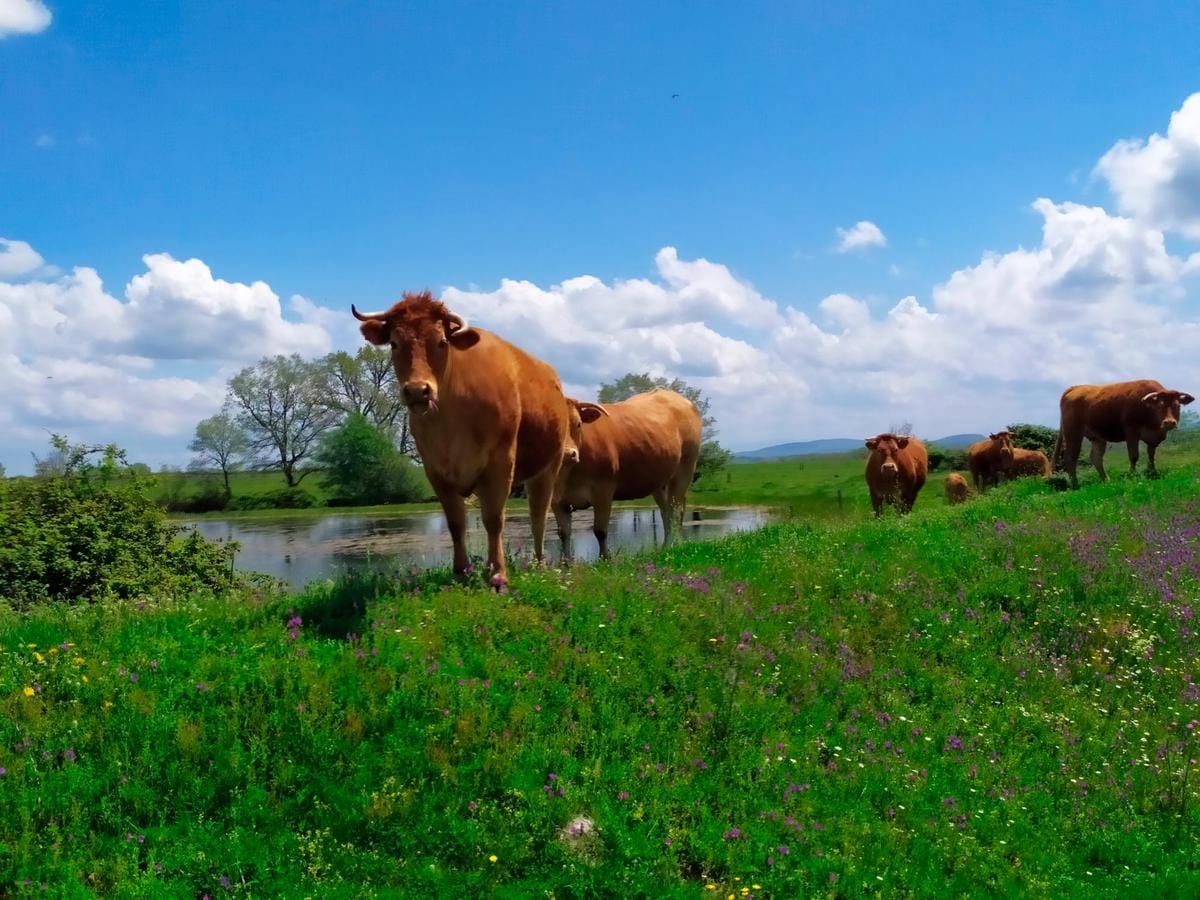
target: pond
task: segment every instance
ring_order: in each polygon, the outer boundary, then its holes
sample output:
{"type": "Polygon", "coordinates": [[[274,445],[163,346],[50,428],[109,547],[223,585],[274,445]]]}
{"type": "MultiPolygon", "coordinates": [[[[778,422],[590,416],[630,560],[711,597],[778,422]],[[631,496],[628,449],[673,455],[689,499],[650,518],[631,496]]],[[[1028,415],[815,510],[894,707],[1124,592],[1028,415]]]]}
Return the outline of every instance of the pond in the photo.
{"type": "MultiPolygon", "coordinates": [[[[417,566],[422,568],[449,565],[452,557],[451,542],[444,517],[439,511],[389,514],[326,514],[315,517],[276,519],[230,519],[208,518],[180,523],[210,539],[234,540],[241,544],[234,568],[269,574],[298,588],[310,581],[352,572],[373,570],[392,571],[417,566]]],[[[729,508],[689,508],[682,532],[682,540],[702,540],[761,527],[772,518],[767,510],[749,507],[729,508]]],[[[610,551],[620,553],[655,547],[662,543],[662,522],[656,508],[614,508],[609,533],[610,551]]],[[[515,511],[506,516],[505,545],[508,556],[526,560],[532,557],[532,539],[527,512],[515,511]]],[[[592,529],[592,515],[590,509],[573,514],[573,547],[575,560],[592,560],[599,555],[592,529]]],[[[478,510],[468,509],[468,549],[473,558],[486,555],[486,537],[478,510]]],[[[552,562],[561,558],[561,549],[552,514],[547,524],[546,555],[552,562]]]]}

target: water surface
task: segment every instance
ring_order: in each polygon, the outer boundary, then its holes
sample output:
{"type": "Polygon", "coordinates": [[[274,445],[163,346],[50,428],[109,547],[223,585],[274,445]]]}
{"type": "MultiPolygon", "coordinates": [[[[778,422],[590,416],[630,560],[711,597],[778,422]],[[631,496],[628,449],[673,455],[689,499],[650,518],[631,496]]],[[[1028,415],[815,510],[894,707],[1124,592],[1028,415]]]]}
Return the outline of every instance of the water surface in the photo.
{"type": "MultiPolygon", "coordinates": [[[[439,512],[356,515],[327,514],[316,518],[283,519],[207,518],[183,523],[207,538],[238,541],[241,547],[234,564],[236,569],[267,573],[299,588],[308,582],[350,572],[374,570],[390,571],[448,565],[452,558],[452,547],[444,516],[439,512]]],[[[702,540],[761,527],[771,516],[766,510],[749,507],[689,510],[682,531],[682,540],[702,540]]],[[[617,553],[655,547],[662,543],[662,524],[657,508],[621,508],[613,510],[609,532],[610,551],[617,553]]],[[[510,512],[505,519],[505,550],[511,557],[532,558],[532,539],[527,512],[510,512]]],[[[592,515],[590,509],[573,514],[573,551],[577,561],[597,558],[598,546],[592,532],[592,515]]],[[[468,548],[473,558],[486,555],[486,536],[478,510],[468,509],[468,548]]],[[[546,541],[547,557],[555,561],[561,556],[561,545],[550,515],[546,541]]]]}

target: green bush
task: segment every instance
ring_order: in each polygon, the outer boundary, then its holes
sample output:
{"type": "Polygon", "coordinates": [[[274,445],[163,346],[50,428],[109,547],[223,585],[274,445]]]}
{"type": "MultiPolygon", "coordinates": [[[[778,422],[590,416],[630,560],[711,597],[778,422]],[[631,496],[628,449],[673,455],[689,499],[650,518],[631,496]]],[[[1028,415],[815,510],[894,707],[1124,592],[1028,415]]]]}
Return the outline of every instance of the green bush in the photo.
{"type": "Polygon", "coordinates": [[[415,465],[396,449],[390,437],[361,415],[354,414],[347,417],[344,423],[325,438],[316,458],[325,471],[323,486],[331,495],[330,505],[362,505],[395,502],[411,502],[422,499],[425,493],[415,465]]]}
{"type": "Polygon", "coordinates": [[[304,509],[319,506],[320,502],[311,493],[299,488],[284,488],[259,494],[241,495],[231,498],[225,508],[236,511],[271,509],[304,509]]]}
{"type": "Polygon", "coordinates": [[[0,485],[0,597],[20,606],[43,600],[74,601],[170,594],[223,587],[228,584],[234,546],[206,542],[195,535],[182,539],[147,491],[145,479],[125,464],[123,452],[112,446],[103,449],[75,447],[55,435],[55,451],[62,462],[59,473],[8,481],[0,485]],[[90,458],[99,453],[98,463],[90,458]]]}
{"type": "Polygon", "coordinates": [[[1057,436],[1057,429],[1039,425],[1024,423],[1017,423],[1008,426],[1014,447],[1032,450],[1040,450],[1048,456],[1052,456],[1054,446],[1057,436]]]}

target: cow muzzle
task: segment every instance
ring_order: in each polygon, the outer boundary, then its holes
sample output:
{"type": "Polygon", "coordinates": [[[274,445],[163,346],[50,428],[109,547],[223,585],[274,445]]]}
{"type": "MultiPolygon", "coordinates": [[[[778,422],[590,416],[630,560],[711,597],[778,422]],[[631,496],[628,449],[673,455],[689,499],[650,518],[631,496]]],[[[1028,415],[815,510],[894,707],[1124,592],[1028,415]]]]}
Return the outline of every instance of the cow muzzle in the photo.
{"type": "Polygon", "coordinates": [[[417,411],[432,412],[437,410],[437,396],[433,386],[427,382],[422,381],[418,382],[410,382],[404,385],[402,392],[404,402],[410,411],[417,411]]]}
{"type": "Polygon", "coordinates": [[[1163,420],[1161,428],[1165,431],[1170,431],[1176,429],[1178,425],[1177,419],[1168,418],[1163,420]]]}
{"type": "Polygon", "coordinates": [[[569,448],[564,451],[563,462],[565,464],[574,464],[579,462],[579,451],[575,448],[569,448]]]}
{"type": "Polygon", "coordinates": [[[888,462],[881,465],[881,471],[885,474],[891,476],[895,476],[898,470],[896,464],[888,462]]]}

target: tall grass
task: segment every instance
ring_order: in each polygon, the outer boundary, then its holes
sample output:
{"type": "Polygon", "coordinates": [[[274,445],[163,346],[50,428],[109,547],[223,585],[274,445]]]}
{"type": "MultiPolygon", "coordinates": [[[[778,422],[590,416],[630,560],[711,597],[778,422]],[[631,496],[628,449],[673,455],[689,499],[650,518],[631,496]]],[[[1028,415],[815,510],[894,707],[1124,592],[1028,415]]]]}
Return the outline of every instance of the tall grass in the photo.
{"type": "Polygon", "coordinates": [[[1200,470],[1178,466],[1161,480],[1122,479],[1061,494],[1033,481],[1003,487],[959,509],[925,496],[912,517],[837,524],[789,522],[759,532],[590,567],[517,573],[508,597],[453,585],[445,573],[318,584],[297,598],[250,593],[202,603],[154,601],[0,614],[0,891],[137,896],[410,896],[754,896],[1191,894],[1200,878],[1195,730],[1200,713],[1195,606],[1200,585],[1200,470]]]}

